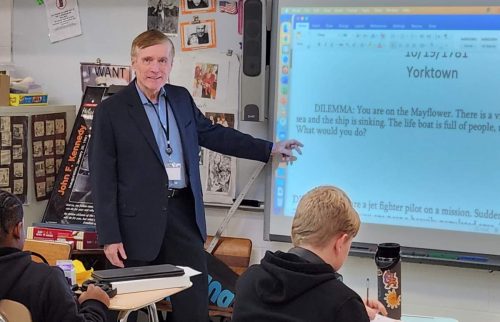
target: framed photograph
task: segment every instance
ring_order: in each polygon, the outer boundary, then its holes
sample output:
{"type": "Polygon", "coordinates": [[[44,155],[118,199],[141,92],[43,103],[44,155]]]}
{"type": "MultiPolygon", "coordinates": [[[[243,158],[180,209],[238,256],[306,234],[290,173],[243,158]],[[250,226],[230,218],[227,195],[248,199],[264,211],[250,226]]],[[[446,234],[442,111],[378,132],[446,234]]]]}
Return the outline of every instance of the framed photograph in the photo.
{"type": "Polygon", "coordinates": [[[51,158],[45,160],[45,166],[46,174],[54,174],[55,172],[55,159],[51,158]]]}
{"type": "Polygon", "coordinates": [[[65,133],[65,119],[55,119],[55,133],[57,134],[61,134],[65,133]]]}
{"type": "Polygon", "coordinates": [[[12,138],[16,140],[22,140],[24,136],[24,129],[23,124],[13,124],[13,127],[12,138]]]}
{"type": "Polygon", "coordinates": [[[45,141],[44,142],[44,155],[49,156],[54,155],[54,141],[52,140],[47,140],[45,141]]]}
{"type": "Polygon", "coordinates": [[[218,70],[218,64],[204,63],[196,63],[194,68],[193,87],[191,92],[193,97],[216,99],[217,88],[218,70]]]}
{"type": "Polygon", "coordinates": [[[7,117],[0,117],[0,131],[11,131],[10,127],[11,123],[10,121],[10,117],[6,116],[7,117]]]}
{"type": "Polygon", "coordinates": [[[14,177],[18,178],[22,178],[24,175],[23,166],[25,165],[21,162],[22,163],[14,163],[14,177]]]}
{"type": "Polygon", "coordinates": [[[13,192],[14,194],[18,195],[23,193],[24,180],[22,179],[17,179],[12,183],[14,183],[13,192]]]}
{"type": "Polygon", "coordinates": [[[56,139],[55,142],[55,147],[56,155],[64,155],[65,149],[65,140],[63,139],[56,139]]]}
{"type": "Polygon", "coordinates": [[[0,132],[1,142],[1,146],[4,147],[10,147],[12,144],[12,132],[5,131],[1,131],[3,132],[0,132]]]}
{"type": "Polygon", "coordinates": [[[182,51],[189,51],[198,49],[211,48],[216,48],[216,35],[215,20],[211,19],[202,21],[196,19],[192,22],[185,22],[181,23],[181,47],[182,51]]]}
{"type": "Polygon", "coordinates": [[[45,123],[45,135],[54,135],[55,131],[55,121],[53,120],[46,120],[45,123]]]}
{"type": "Polygon", "coordinates": [[[13,145],[12,150],[12,159],[15,160],[22,160],[22,155],[23,151],[22,149],[22,145],[13,145]]]}
{"type": "Polygon", "coordinates": [[[9,172],[9,168],[0,168],[0,187],[8,187],[9,185],[9,177],[10,173],[9,172]]]}
{"type": "Polygon", "coordinates": [[[148,9],[147,26],[148,30],[155,29],[167,34],[172,35],[178,35],[179,5],[179,1],[183,0],[148,0],[148,9]]]}
{"type": "Polygon", "coordinates": [[[38,122],[34,122],[34,136],[37,137],[44,136],[45,134],[44,122],[42,121],[36,121],[38,122]]]}
{"type": "Polygon", "coordinates": [[[39,162],[35,162],[35,177],[45,177],[45,162],[43,161],[37,161],[39,162]]]}
{"type": "Polygon", "coordinates": [[[34,141],[33,144],[33,157],[42,157],[43,155],[43,142],[41,141],[34,141]]]}
{"type": "Polygon", "coordinates": [[[46,196],[46,182],[37,182],[36,185],[36,196],[38,197],[42,197],[46,196]]]}
{"type": "Polygon", "coordinates": [[[10,165],[11,163],[11,151],[9,150],[1,150],[0,153],[0,164],[3,165],[10,165]]]}
{"type": "Polygon", "coordinates": [[[184,14],[193,14],[211,12],[215,12],[216,10],[216,5],[215,0],[180,0],[181,8],[181,13],[184,14]]]}

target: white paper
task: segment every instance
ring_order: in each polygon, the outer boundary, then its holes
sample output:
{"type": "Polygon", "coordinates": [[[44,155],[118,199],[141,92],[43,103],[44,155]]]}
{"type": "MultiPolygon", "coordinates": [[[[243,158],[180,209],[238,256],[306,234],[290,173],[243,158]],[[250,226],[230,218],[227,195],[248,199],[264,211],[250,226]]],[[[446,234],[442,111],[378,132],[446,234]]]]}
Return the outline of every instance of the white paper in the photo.
{"type": "Polygon", "coordinates": [[[78,36],[82,34],[77,0],[45,0],[46,13],[49,32],[49,38],[51,42],[55,42],[78,36]]]}
{"type": "Polygon", "coordinates": [[[374,320],[372,320],[370,321],[377,322],[401,322],[400,320],[396,320],[379,314],[377,314],[374,320]]]}
{"type": "Polygon", "coordinates": [[[12,15],[12,0],[0,0],[0,63],[10,63],[12,58],[11,55],[11,37],[12,15]]]}

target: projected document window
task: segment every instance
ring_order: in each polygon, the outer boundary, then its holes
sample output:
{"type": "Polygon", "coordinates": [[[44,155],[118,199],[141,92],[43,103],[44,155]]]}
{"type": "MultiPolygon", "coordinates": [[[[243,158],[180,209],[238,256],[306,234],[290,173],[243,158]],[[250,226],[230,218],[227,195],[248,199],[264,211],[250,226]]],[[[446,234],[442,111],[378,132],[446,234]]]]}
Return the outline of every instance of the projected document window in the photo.
{"type": "Polygon", "coordinates": [[[394,225],[500,234],[500,207],[498,196],[500,189],[500,118],[498,90],[500,86],[500,11],[498,7],[410,7],[402,8],[282,8],[279,22],[280,26],[277,61],[275,113],[275,139],[297,138],[305,144],[307,151],[295,165],[276,171],[273,180],[273,207],[275,214],[292,217],[301,195],[318,184],[318,177],[326,184],[338,185],[348,192],[365,223],[385,223],[389,220],[394,225]]]}

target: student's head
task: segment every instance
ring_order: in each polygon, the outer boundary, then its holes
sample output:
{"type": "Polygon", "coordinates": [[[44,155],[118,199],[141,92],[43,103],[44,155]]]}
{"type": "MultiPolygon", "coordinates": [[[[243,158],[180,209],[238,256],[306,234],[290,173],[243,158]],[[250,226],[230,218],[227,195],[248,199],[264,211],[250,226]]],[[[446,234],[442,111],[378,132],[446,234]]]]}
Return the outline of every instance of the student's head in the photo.
{"type": "Polygon", "coordinates": [[[0,190],[0,247],[12,247],[22,249],[24,245],[24,239],[25,239],[23,223],[23,211],[22,204],[18,198],[12,194],[3,190],[0,190]]]}
{"type": "Polygon", "coordinates": [[[157,30],[149,30],[140,34],[133,40],[131,48],[131,57],[132,67],[136,75],[139,88],[148,96],[158,93],[162,86],[168,82],[175,53],[173,44],[169,37],[157,30]]]}
{"type": "Polygon", "coordinates": [[[309,248],[323,252],[325,256],[320,256],[337,270],[341,267],[347,256],[351,245],[352,240],[356,235],[360,226],[360,221],[359,216],[353,207],[349,197],[339,188],[332,186],[321,186],[311,190],[302,197],[297,207],[296,213],[292,225],[292,230],[291,235],[294,246],[309,248]]]}

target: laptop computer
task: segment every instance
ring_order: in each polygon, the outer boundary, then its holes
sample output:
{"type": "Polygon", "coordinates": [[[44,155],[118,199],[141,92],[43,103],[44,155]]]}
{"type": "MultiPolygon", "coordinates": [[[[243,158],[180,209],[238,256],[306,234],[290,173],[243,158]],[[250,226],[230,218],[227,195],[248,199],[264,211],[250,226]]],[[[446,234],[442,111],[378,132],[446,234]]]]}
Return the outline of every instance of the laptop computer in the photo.
{"type": "Polygon", "coordinates": [[[110,282],[125,281],[143,279],[153,278],[168,277],[179,276],[184,275],[184,270],[176,266],[169,264],[164,264],[160,265],[156,265],[133,267],[122,268],[102,270],[97,270],[91,273],[93,278],[99,281],[104,282],[110,282]]]}

